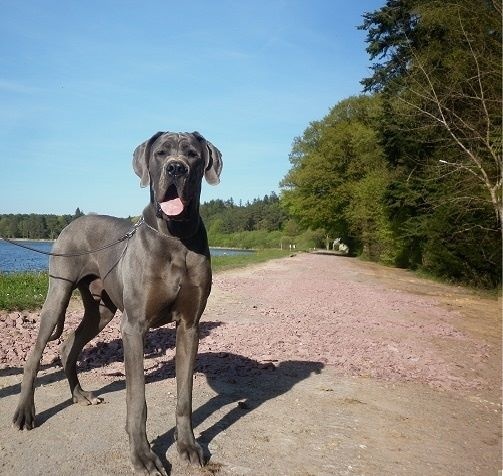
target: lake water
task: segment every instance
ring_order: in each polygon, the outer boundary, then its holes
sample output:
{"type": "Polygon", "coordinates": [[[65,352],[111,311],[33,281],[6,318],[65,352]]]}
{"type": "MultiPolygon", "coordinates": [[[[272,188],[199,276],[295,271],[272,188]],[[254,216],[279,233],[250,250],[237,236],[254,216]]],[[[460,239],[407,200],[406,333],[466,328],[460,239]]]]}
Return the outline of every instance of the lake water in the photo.
{"type": "MultiPolygon", "coordinates": [[[[0,240],[0,272],[40,271],[46,271],[48,268],[49,256],[27,250],[0,240]]],[[[238,250],[210,248],[211,255],[214,256],[247,254],[251,252],[244,250],[238,250]]],[[[22,244],[44,251],[51,251],[53,242],[27,242],[23,241],[22,244]]]]}

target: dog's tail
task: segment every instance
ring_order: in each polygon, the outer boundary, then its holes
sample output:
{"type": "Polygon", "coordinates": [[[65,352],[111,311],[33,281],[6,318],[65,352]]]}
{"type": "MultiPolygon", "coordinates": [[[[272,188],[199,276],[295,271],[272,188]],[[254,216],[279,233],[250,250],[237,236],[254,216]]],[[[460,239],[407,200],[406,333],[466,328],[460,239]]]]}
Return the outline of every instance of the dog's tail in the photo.
{"type": "Polygon", "coordinates": [[[64,328],[65,318],[66,313],[63,313],[59,320],[57,322],[56,328],[52,335],[50,336],[49,341],[53,341],[60,338],[62,334],[64,328]]]}

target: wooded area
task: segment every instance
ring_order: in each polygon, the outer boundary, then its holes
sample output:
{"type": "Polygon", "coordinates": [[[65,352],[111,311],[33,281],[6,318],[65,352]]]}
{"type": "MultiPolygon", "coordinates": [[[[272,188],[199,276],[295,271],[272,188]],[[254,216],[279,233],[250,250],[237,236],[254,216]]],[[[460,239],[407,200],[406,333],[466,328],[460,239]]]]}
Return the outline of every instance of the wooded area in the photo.
{"type": "Polygon", "coordinates": [[[361,81],[368,95],[346,99],[334,106],[325,118],[311,123],[302,136],[295,139],[290,159],[292,168],[283,181],[282,199],[287,211],[305,227],[323,228],[349,242],[352,250],[371,259],[403,267],[427,269],[437,275],[482,286],[494,286],[501,282],[501,106],[501,7],[499,2],[460,0],[450,2],[419,0],[388,0],[383,8],[365,15],[361,28],[367,31],[368,52],[374,61],[372,76],[361,81]]]}
{"type": "Polygon", "coordinates": [[[73,215],[36,214],[0,214],[0,235],[9,238],[46,239],[55,239],[63,229],[74,219],[84,214],[78,207],[73,215]]]}
{"type": "Polygon", "coordinates": [[[301,227],[295,220],[290,217],[276,193],[272,192],[262,198],[258,198],[245,204],[237,204],[231,199],[226,201],[220,200],[214,200],[201,205],[200,211],[207,228],[209,241],[212,246],[247,248],[280,248],[287,249],[295,244],[296,249],[308,249],[316,247],[324,247],[326,241],[325,230],[319,229],[313,231],[308,227],[301,227]]]}
{"type": "MultiPolygon", "coordinates": [[[[326,246],[338,237],[349,246],[350,253],[392,265],[414,269],[421,268],[441,277],[484,287],[495,287],[501,283],[502,137],[501,5],[493,0],[456,0],[449,2],[430,0],[388,0],[381,9],[365,14],[362,29],[367,32],[367,51],[374,62],[371,76],[362,80],[365,95],[344,99],[334,106],[325,117],[309,124],[302,136],[294,139],[290,156],[291,168],[282,181],[280,197],[273,192],[250,203],[237,204],[232,200],[213,200],[200,206],[211,246],[254,248],[277,247],[303,249],[326,246]]],[[[8,237],[55,238],[63,227],[82,212],[78,208],[74,215],[0,215],[0,234],[8,237]]]]}

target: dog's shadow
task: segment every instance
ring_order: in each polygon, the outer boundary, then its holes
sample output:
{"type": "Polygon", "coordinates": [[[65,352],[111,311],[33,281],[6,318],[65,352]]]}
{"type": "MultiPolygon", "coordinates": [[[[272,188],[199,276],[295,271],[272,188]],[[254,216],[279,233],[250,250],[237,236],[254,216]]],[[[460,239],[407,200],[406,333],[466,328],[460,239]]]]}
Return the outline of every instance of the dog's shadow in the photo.
{"type": "MultiPolygon", "coordinates": [[[[118,338],[108,342],[100,341],[98,336],[95,341],[87,345],[80,354],[77,366],[77,370],[79,374],[117,362],[124,362],[122,339],[118,338]]],[[[175,348],[176,334],[174,329],[167,327],[162,327],[149,331],[146,336],[144,350],[145,360],[161,356],[168,350],[175,348]]],[[[58,371],[37,376],[35,383],[36,387],[45,385],[62,380],[66,377],[61,369],[58,371]]],[[[200,339],[208,336],[214,329],[223,323],[217,321],[205,321],[200,323],[200,339]]],[[[20,382],[0,389],[0,398],[11,396],[20,392],[20,382]]],[[[12,376],[23,373],[23,368],[19,366],[0,368],[0,377],[12,376]]],[[[46,370],[56,367],[62,367],[59,358],[50,364],[39,365],[39,371],[46,370]]],[[[167,367],[165,377],[174,377],[174,369],[171,373],[167,367]]],[[[51,416],[50,413],[47,419],[39,418],[42,423],[51,416]]],[[[121,372],[115,376],[119,377],[125,375],[121,372]]],[[[159,379],[160,375],[158,371],[155,378],[159,379]]]]}
{"type": "MultiPolygon", "coordinates": [[[[124,360],[122,339],[118,338],[108,342],[97,342],[95,345],[84,348],[79,358],[78,369],[79,372],[84,372],[93,368],[103,367],[114,362],[123,362],[124,360]]],[[[163,326],[149,331],[146,335],[144,345],[144,355],[145,359],[155,358],[163,355],[167,350],[175,348],[176,340],[176,330],[170,327],[163,326]]],[[[219,321],[205,321],[200,323],[199,328],[199,336],[202,340],[209,335],[216,328],[223,324],[219,321]]]]}
{"type": "MultiPolygon", "coordinates": [[[[196,371],[204,372],[208,384],[217,394],[193,412],[193,425],[196,430],[201,425],[215,413],[227,406],[232,406],[218,421],[201,431],[198,442],[202,446],[206,463],[211,457],[209,446],[216,436],[230,427],[247,414],[261,406],[262,404],[287,392],[296,384],[314,374],[319,374],[324,366],[321,362],[303,361],[284,361],[277,365],[269,364],[262,364],[252,359],[240,355],[225,353],[208,353],[199,354],[196,371]]],[[[152,441],[152,448],[159,455],[165,466],[170,467],[165,455],[171,445],[175,443],[174,434],[176,428],[172,428],[152,441]]]]}
{"type": "MultiPolygon", "coordinates": [[[[294,385],[315,373],[319,373],[324,366],[321,362],[303,361],[285,361],[278,364],[268,363],[264,364],[245,356],[224,352],[207,352],[198,354],[195,371],[199,374],[204,374],[208,384],[217,394],[193,411],[193,425],[196,429],[214,414],[221,411],[225,406],[232,406],[219,420],[201,432],[198,441],[203,448],[205,460],[209,461],[211,457],[209,445],[216,436],[227,429],[248,413],[258,408],[264,403],[289,391],[294,385]]],[[[122,342],[118,339],[105,344],[100,342],[83,350],[79,363],[79,371],[84,371],[119,361],[123,361],[122,342]]],[[[150,331],[145,341],[145,358],[157,357],[175,346],[175,330],[163,327],[150,331]]],[[[167,450],[175,443],[174,434],[176,428],[172,428],[152,441],[152,448],[159,456],[167,469],[172,468],[166,458],[167,450]]],[[[146,384],[176,377],[174,358],[162,363],[151,372],[146,372],[146,384]]],[[[43,411],[37,415],[37,426],[41,425],[71,404],[69,399],[43,411]]],[[[94,393],[98,395],[125,390],[124,378],[111,382],[94,393]]],[[[37,386],[65,379],[63,371],[59,371],[37,378],[37,386]]],[[[201,338],[207,337],[221,322],[201,322],[201,338]]],[[[0,389],[0,398],[20,392],[20,385],[17,384],[0,389]]],[[[11,375],[21,373],[22,369],[18,367],[1,370],[0,375],[11,375]]],[[[44,364],[44,369],[52,366],[44,364]]]]}

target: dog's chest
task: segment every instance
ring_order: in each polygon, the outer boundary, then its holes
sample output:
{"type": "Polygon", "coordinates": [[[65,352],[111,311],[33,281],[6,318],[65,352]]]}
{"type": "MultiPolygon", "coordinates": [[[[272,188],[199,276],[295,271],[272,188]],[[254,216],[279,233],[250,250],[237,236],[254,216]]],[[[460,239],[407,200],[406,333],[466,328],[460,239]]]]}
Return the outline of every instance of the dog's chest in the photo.
{"type": "Polygon", "coordinates": [[[150,323],[150,327],[157,327],[180,318],[180,315],[188,311],[192,306],[191,302],[200,300],[205,293],[207,278],[206,273],[202,273],[186,262],[186,260],[174,259],[165,264],[162,268],[158,265],[158,272],[148,278],[151,285],[143,288],[147,290],[148,297],[146,303],[147,313],[147,319],[150,323]]]}
{"type": "Polygon", "coordinates": [[[167,260],[158,260],[153,262],[150,267],[151,271],[146,277],[146,287],[149,291],[150,299],[164,305],[171,305],[177,298],[188,273],[187,266],[182,256],[177,256],[167,260]]]}

